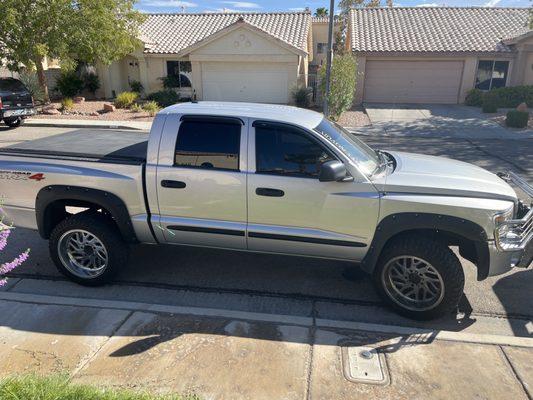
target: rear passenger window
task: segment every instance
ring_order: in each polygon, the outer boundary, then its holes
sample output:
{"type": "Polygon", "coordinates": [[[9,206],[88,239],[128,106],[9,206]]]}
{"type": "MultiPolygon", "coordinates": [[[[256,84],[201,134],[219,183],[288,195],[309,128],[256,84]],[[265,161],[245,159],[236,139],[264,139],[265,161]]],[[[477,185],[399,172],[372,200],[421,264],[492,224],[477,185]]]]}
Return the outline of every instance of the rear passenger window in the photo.
{"type": "Polygon", "coordinates": [[[207,169],[239,170],[239,155],[240,145],[241,125],[236,124],[206,121],[184,121],[180,126],[176,144],[174,166],[191,167],[207,169]]]}
{"type": "Polygon", "coordinates": [[[318,178],[321,165],[326,161],[335,160],[334,156],[316,140],[315,140],[304,133],[289,127],[265,126],[256,126],[256,173],[313,178],[318,178]]]}

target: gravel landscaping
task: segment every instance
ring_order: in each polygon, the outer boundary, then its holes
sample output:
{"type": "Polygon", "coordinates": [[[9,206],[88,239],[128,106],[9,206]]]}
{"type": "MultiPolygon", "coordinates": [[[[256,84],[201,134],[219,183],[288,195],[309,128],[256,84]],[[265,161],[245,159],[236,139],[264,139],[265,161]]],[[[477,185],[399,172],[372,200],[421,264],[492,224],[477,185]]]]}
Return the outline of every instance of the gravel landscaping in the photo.
{"type": "MultiPolygon", "coordinates": [[[[112,112],[103,112],[104,104],[113,104],[108,101],[85,101],[81,103],[75,103],[73,108],[67,112],[62,112],[59,114],[50,115],[42,114],[42,107],[38,107],[39,114],[32,117],[38,119],[83,119],[109,121],[142,121],[149,122],[153,121],[153,117],[150,117],[148,113],[143,111],[139,112],[135,112],[128,109],[117,109],[112,112]]],[[[52,103],[53,107],[57,109],[61,108],[61,103],[52,103]]]]}
{"type": "Polygon", "coordinates": [[[337,122],[342,126],[347,127],[356,127],[367,126],[371,125],[370,120],[363,107],[353,107],[352,109],[343,113],[337,122]]]}

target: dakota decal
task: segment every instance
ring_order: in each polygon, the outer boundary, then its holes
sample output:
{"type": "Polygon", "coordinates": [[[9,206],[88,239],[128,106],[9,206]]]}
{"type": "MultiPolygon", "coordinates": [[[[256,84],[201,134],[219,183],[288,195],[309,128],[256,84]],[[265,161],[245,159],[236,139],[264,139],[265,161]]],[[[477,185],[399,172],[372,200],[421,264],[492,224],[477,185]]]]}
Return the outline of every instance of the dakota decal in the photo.
{"type": "Polygon", "coordinates": [[[30,180],[40,181],[44,179],[46,179],[45,178],[43,173],[39,173],[33,174],[30,172],[12,171],[0,170],[0,180],[14,180],[18,181],[23,180],[27,180],[32,179],[30,180]]]}

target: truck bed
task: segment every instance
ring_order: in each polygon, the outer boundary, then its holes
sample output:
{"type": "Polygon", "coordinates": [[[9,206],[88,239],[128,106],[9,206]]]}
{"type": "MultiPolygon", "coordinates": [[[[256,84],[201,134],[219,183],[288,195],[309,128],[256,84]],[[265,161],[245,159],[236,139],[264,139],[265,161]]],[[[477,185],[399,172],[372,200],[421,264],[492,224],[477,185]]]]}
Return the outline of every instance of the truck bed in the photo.
{"type": "Polygon", "coordinates": [[[91,161],[132,164],[143,164],[146,160],[148,134],[128,131],[96,129],[92,130],[85,129],[69,131],[65,133],[44,138],[22,142],[17,144],[1,148],[0,154],[33,157],[76,160],[78,159],[91,161]]]}

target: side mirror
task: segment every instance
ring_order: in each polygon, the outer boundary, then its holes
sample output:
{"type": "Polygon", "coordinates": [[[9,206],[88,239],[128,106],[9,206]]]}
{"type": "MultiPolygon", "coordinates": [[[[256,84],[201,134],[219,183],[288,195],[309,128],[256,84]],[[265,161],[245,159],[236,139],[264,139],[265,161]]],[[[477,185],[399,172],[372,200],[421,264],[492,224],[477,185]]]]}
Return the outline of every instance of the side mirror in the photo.
{"type": "Polygon", "coordinates": [[[326,162],[321,166],[319,174],[319,181],[324,182],[347,181],[353,180],[353,178],[348,175],[345,165],[339,161],[332,160],[326,162]]]}

